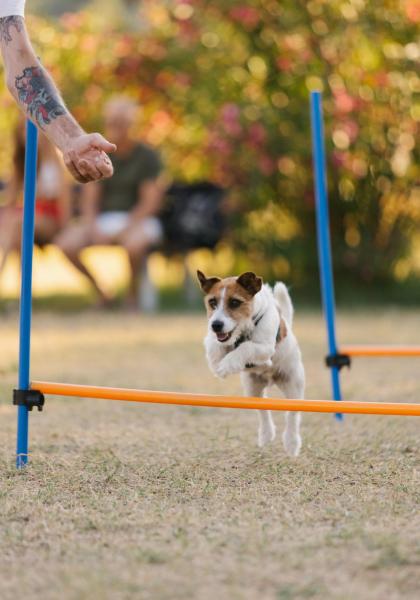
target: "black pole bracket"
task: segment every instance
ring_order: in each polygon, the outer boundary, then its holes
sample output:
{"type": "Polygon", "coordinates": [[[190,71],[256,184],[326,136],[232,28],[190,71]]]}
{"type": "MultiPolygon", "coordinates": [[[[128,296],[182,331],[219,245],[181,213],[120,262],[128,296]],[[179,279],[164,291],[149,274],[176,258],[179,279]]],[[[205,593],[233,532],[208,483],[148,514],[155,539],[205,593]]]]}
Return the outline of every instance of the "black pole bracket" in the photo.
{"type": "Polygon", "coordinates": [[[44,395],[40,391],[36,390],[25,390],[13,389],[13,405],[20,406],[26,406],[30,412],[34,407],[38,407],[38,411],[42,411],[45,403],[44,395]]]}
{"type": "Polygon", "coordinates": [[[338,353],[334,355],[328,355],[325,360],[326,364],[329,368],[336,368],[340,370],[344,367],[350,368],[351,364],[351,359],[349,355],[338,353]]]}

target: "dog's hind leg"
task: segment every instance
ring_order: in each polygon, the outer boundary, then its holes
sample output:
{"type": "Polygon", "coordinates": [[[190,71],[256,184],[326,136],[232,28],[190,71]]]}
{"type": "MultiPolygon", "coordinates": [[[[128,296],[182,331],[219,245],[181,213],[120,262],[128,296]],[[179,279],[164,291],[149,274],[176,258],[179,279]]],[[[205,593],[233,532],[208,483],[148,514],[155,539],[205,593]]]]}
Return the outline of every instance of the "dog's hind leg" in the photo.
{"type": "MultiPolygon", "coordinates": [[[[282,438],[285,451],[289,456],[296,457],[299,455],[302,444],[300,432],[301,413],[297,412],[285,412],[285,427],[282,438]]],[[[281,384],[281,387],[287,398],[296,399],[300,399],[304,397],[304,384],[299,377],[294,381],[290,380],[281,384]]]]}
{"type": "Polygon", "coordinates": [[[297,412],[286,412],[285,416],[286,424],[282,437],[285,450],[289,456],[296,457],[299,455],[302,445],[302,441],[300,433],[301,413],[297,412]]]}
{"type": "Polygon", "coordinates": [[[258,440],[258,446],[263,447],[267,444],[274,441],[276,436],[276,428],[272,418],[272,414],[271,411],[258,411],[259,417],[258,440]]]}
{"type": "MultiPolygon", "coordinates": [[[[259,423],[257,443],[259,447],[263,447],[270,442],[274,441],[276,434],[276,429],[272,418],[271,411],[264,411],[258,411],[259,419],[259,423]]],[[[243,372],[241,374],[241,379],[245,395],[251,397],[264,397],[264,392],[268,382],[262,378],[251,373],[243,372]]]]}

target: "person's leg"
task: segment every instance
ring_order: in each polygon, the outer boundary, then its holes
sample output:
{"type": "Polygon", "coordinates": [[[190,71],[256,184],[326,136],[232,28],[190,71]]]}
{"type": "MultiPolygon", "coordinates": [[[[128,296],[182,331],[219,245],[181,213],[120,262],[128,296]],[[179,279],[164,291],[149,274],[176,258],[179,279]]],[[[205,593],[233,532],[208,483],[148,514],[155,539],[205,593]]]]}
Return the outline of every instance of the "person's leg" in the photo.
{"type": "Polygon", "coordinates": [[[130,279],[127,300],[128,305],[136,308],[140,283],[140,274],[142,262],[144,261],[151,247],[157,245],[160,241],[162,236],[160,223],[157,219],[152,217],[141,221],[136,225],[131,226],[127,232],[121,238],[120,243],[125,249],[128,255],[130,270],[130,279]]]}
{"type": "Polygon", "coordinates": [[[79,272],[87,278],[95,290],[102,304],[107,304],[111,300],[107,293],[103,290],[92,273],[81,260],[80,254],[82,250],[89,246],[100,243],[105,243],[105,240],[101,240],[99,235],[94,232],[91,224],[79,223],[69,226],[59,233],[54,242],[60,249],[67,258],[79,272]]]}
{"type": "Polygon", "coordinates": [[[44,245],[52,243],[55,237],[59,231],[59,225],[57,220],[45,215],[36,215],[35,224],[35,242],[44,245]]]}
{"type": "MultiPolygon", "coordinates": [[[[15,250],[20,252],[22,220],[22,216],[20,211],[11,210],[3,217],[0,229],[0,248],[2,252],[2,257],[0,263],[0,273],[2,272],[9,252],[15,250]]],[[[35,243],[46,244],[51,242],[58,231],[58,225],[56,221],[48,216],[40,215],[36,215],[35,224],[35,243]]]]}
{"type": "Polygon", "coordinates": [[[6,209],[2,215],[2,219],[0,223],[0,249],[1,253],[0,264],[0,275],[2,274],[8,257],[11,251],[20,249],[20,233],[22,221],[22,217],[21,212],[14,209],[6,209]]]}
{"type": "Polygon", "coordinates": [[[125,243],[124,242],[124,247],[127,252],[130,270],[130,278],[127,299],[127,304],[132,307],[136,306],[140,283],[140,274],[142,262],[145,258],[150,244],[140,240],[134,241],[125,243]]]}

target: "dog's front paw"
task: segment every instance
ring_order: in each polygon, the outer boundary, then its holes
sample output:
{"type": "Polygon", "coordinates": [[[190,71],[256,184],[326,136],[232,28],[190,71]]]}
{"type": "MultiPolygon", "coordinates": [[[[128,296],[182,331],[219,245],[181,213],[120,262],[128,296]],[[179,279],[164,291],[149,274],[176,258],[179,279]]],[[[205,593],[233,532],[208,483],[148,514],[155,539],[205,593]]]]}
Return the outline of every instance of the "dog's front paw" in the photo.
{"type": "Polygon", "coordinates": [[[257,445],[261,448],[269,443],[274,441],[276,436],[276,426],[272,423],[266,423],[268,424],[260,425],[258,430],[258,434],[257,445]]]}
{"type": "Polygon", "coordinates": [[[273,365],[272,360],[270,359],[267,360],[261,363],[257,363],[257,366],[266,367],[271,368],[273,365]]]}
{"type": "Polygon", "coordinates": [[[229,375],[234,373],[234,372],[231,367],[227,361],[221,361],[217,367],[215,369],[216,374],[218,377],[223,379],[229,375]]]}
{"type": "Polygon", "coordinates": [[[300,434],[296,432],[290,432],[285,430],[282,437],[283,441],[283,445],[286,452],[289,456],[294,457],[298,457],[302,446],[302,440],[300,434]]]}
{"type": "Polygon", "coordinates": [[[233,358],[227,355],[219,364],[216,368],[217,375],[222,378],[225,378],[226,376],[240,373],[245,368],[238,360],[233,358]]]}

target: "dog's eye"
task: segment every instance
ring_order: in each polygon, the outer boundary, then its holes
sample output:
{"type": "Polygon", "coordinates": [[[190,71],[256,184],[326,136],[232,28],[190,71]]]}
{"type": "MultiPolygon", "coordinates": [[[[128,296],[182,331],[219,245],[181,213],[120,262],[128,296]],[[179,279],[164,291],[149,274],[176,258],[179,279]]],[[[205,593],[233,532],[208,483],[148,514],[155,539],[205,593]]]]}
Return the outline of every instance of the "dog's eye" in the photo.
{"type": "Polygon", "coordinates": [[[229,308],[233,309],[237,309],[242,303],[242,301],[235,298],[231,298],[229,301],[228,306],[229,304],[229,308]]]}
{"type": "Polygon", "coordinates": [[[217,308],[217,305],[218,303],[216,298],[211,298],[208,302],[210,308],[213,309],[213,310],[217,308]]]}

